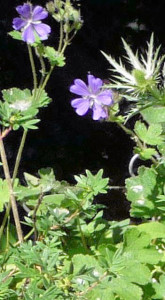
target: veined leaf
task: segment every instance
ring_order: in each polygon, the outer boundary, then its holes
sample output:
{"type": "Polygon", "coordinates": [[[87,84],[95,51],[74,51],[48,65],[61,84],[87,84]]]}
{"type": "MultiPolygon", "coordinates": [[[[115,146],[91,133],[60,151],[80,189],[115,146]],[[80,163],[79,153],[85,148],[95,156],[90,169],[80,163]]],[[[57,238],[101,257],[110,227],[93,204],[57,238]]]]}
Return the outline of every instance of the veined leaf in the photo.
{"type": "Polygon", "coordinates": [[[144,142],[149,145],[158,145],[162,143],[163,137],[161,136],[162,130],[162,128],[160,124],[152,124],[147,128],[145,124],[139,121],[137,121],[134,128],[135,132],[140,139],[144,142]]]}

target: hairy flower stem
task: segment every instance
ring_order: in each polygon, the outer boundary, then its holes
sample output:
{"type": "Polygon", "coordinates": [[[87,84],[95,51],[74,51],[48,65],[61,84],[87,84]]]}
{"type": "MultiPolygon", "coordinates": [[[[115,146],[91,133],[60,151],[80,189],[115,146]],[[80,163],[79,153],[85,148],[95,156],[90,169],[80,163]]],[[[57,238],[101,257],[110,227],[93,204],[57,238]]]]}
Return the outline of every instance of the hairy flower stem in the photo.
{"type": "Polygon", "coordinates": [[[45,88],[50,77],[53,71],[55,66],[51,66],[49,71],[46,77],[45,78],[45,79],[41,87],[40,88],[38,96],[38,99],[40,97],[42,92],[45,88]]]}
{"type": "Polygon", "coordinates": [[[61,51],[61,54],[63,54],[66,48],[71,42],[72,40],[75,36],[77,32],[76,30],[73,35],[72,35],[70,39],[67,35],[67,37],[64,43],[63,47],[61,51]]]}
{"type": "Polygon", "coordinates": [[[18,170],[20,163],[21,159],[23,150],[24,148],[25,142],[27,135],[28,131],[26,130],[24,130],[23,134],[19,148],[17,155],[14,169],[13,173],[12,182],[13,185],[16,178],[18,171],[18,170]]]}
{"type": "Polygon", "coordinates": [[[19,242],[23,242],[23,236],[18,213],[16,201],[15,196],[13,191],[12,178],[11,180],[8,164],[6,154],[2,138],[0,138],[0,152],[3,165],[4,172],[6,180],[8,185],[10,196],[11,205],[13,213],[15,223],[18,237],[19,242]]]}
{"type": "Polygon", "coordinates": [[[77,222],[79,229],[82,242],[83,245],[86,252],[89,253],[89,249],[88,249],[86,241],[81,227],[80,221],[78,215],[77,218],[77,222]]]}
{"type": "MultiPolygon", "coordinates": [[[[20,165],[20,161],[22,156],[22,154],[24,147],[28,131],[26,130],[24,130],[23,134],[19,148],[16,159],[16,161],[13,174],[12,182],[14,185],[14,181],[17,175],[19,166],[20,165]]],[[[33,57],[31,45],[27,44],[31,66],[33,78],[34,97],[35,99],[37,88],[37,78],[35,65],[33,57]]]]}
{"type": "MultiPolygon", "coordinates": [[[[39,59],[41,67],[41,77],[39,85],[39,90],[42,85],[46,74],[46,68],[44,60],[42,56],[42,54],[41,56],[39,52],[39,59]]],[[[38,96],[40,91],[40,89],[36,97],[36,102],[39,98],[38,96]]]]}
{"type": "Polygon", "coordinates": [[[33,57],[32,49],[30,45],[28,44],[27,44],[29,56],[30,61],[31,65],[32,72],[33,78],[34,93],[34,97],[35,97],[37,88],[37,83],[38,85],[37,80],[37,78],[35,65],[33,57]]]}
{"type": "Polygon", "coordinates": [[[60,39],[58,48],[58,52],[60,52],[62,48],[63,36],[63,21],[61,21],[60,24],[60,39]]]}
{"type": "MultiPolygon", "coordinates": [[[[16,161],[13,174],[12,183],[14,184],[15,179],[17,175],[19,166],[20,165],[20,161],[22,156],[22,154],[24,147],[28,131],[26,130],[24,130],[23,134],[19,148],[16,159],[16,161]]],[[[35,98],[37,89],[37,78],[35,65],[33,57],[31,45],[27,44],[29,56],[30,61],[31,65],[32,72],[33,78],[34,95],[34,99],[35,98]]]]}

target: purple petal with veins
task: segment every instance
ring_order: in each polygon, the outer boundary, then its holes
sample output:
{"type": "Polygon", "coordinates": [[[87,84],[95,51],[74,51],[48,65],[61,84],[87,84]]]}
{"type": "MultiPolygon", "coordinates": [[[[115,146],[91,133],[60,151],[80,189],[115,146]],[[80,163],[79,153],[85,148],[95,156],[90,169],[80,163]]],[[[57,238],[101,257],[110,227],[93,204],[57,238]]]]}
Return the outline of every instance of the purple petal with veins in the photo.
{"type": "MultiPolygon", "coordinates": [[[[80,108],[81,111],[81,107],[83,109],[85,109],[85,113],[82,114],[85,114],[87,112],[90,106],[90,102],[87,98],[84,102],[84,99],[82,98],[77,98],[71,101],[71,103],[72,107],[78,109],[80,108]]],[[[83,111],[84,113],[84,110],[83,111]]]]}
{"type": "Polygon", "coordinates": [[[20,5],[16,7],[17,12],[24,18],[27,19],[31,18],[31,4],[27,4],[29,3],[21,5],[20,5]]]}
{"type": "Polygon", "coordinates": [[[13,27],[15,30],[19,30],[24,27],[27,23],[27,22],[22,19],[17,17],[18,18],[14,18],[13,21],[13,27]]]}
{"type": "Polygon", "coordinates": [[[40,6],[36,6],[36,8],[35,6],[33,10],[32,17],[33,21],[36,21],[44,19],[48,17],[48,12],[40,6]]]}
{"type": "Polygon", "coordinates": [[[96,103],[93,105],[93,117],[92,115],[93,120],[98,120],[102,118],[107,118],[107,114],[105,110],[99,105],[96,103]]]}
{"type": "Polygon", "coordinates": [[[76,79],[74,82],[74,86],[73,84],[70,88],[70,92],[74,93],[78,95],[85,96],[89,95],[89,91],[87,85],[80,79],[76,79]]]}
{"type": "Polygon", "coordinates": [[[15,30],[19,30],[23,29],[22,37],[24,41],[30,44],[34,43],[37,35],[39,36],[41,40],[45,40],[48,39],[48,35],[50,34],[51,30],[50,26],[46,24],[41,23],[41,20],[46,18],[48,16],[48,12],[42,7],[41,6],[37,6],[33,7],[32,3],[27,3],[16,7],[17,12],[20,14],[20,18],[14,18],[13,23],[13,27],[15,30]],[[36,31],[36,35],[34,34],[36,31]]]}
{"type": "Polygon", "coordinates": [[[102,104],[107,105],[111,105],[113,104],[112,93],[110,90],[105,91],[107,90],[103,91],[97,96],[97,98],[102,104]]]}
{"type": "Polygon", "coordinates": [[[35,42],[35,39],[33,27],[34,26],[30,25],[25,29],[24,30],[22,36],[23,40],[26,42],[31,44],[35,42]]]}
{"type": "Polygon", "coordinates": [[[108,108],[106,107],[113,105],[113,95],[111,90],[102,90],[103,82],[100,78],[96,78],[92,75],[88,75],[88,85],[87,87],[86,83],[79,79],[74,80],[74,84],[70,86],[70,91],[75,94],[76,94],[82,97],[81,98],[77,98],[71,101],[71,106],[75,109],[77,114],[82,116],[86,114],[90,108],[93,112],[92,118],[95,120],[103,119],[107,119],[108,117],[108,108]]]}
{"type": "Polygon", "coordinates": [[[103,82],[100,78],[96,78],[92,75],[88,75],[88,85],[91,90],[91,92],[96,93],[99,91],[103,84],[103,82]]]}
{"type": "Polygon", "coordinates": [[[46,24],[41,23],[39,24],[35,24],[34,27],[35,30],[41,39],[42,40],[48,39],[47,38],[48,34],[52,31],[51,30],[50,26],[46,24]]]}

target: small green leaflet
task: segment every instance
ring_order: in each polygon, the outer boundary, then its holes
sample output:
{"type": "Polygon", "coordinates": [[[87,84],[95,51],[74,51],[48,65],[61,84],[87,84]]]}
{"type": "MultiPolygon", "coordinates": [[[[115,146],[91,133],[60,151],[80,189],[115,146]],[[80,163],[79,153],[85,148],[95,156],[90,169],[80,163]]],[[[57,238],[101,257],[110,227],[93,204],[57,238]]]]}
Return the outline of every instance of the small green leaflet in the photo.
{"type": "Polygon", "coordinates": [[[159,281],[152,284],[153,288],[154,288],[156,293],[154,294],[156,295],[152,296],[152,299],[157,299],[164,300],[165,298],[165,276],[164,274],[160,276],[159,281]]]}
{"type": "Polygon", "coordinates": [[[150,124],[153,124],[165,122],[165,107],[163,106],[164,107],[158,106],[152,106],[148,108],[142,110],[142,112],[141,112],[144,119],[146,121],[150,124]]]}
{"type": "Polygon", "coordinates": [[[140,167],[138,171],[138,176],[136,176],[126,179],[126,190],[127,190],[126,194],[127,198],[131,203],[131,215],[137,217],[142,217],[149,218],[153,216],[155,212],[155,198],[156,196],[154,190],[157,180],[157,176],[154,170],[149,168],[144,167],[140,167]]]}
{"type": "Polygon", "coordinates": [[[100,193],[107,193],[109,178],[103,178],[103,169],[100,169],[96,175],[94,175],[88,170],[86,170],[86,175],[88,176],[82,175],[78,176],[74,176],[74,177],[77,182],[77,186],[85,190],[83,191],[88,193],[88,198],[94,197],[100,193]]]}
{"type": "Polygon", "coordinates": [[[114,293],[120,297],[121,297],[122,300],[142,300],[142,296],[143,294],[142,289],[138,286],[134,284],[129,282],[122,278],[113,278],[109,285],[113,292],[114,293]]]}
{"type": "Polygon", "coordinates": [[[162,143],[163,137],[161,136],[162,130],[162,128],[160,124],[152,124],[147,128],[145,124],[139,121],[137,121],[134,128],[135,132],[140,139],[145,143],[149,145],[160,145],[162,143]]]}
{"type": "Polygon", "coordinates": [[[46,57],[49,61],[52,66],[64,67],[63,66],[65,65],[65,56],[64,58],[63,54],[60,53],[53,48],[53,47],[48,46],[44,48],[45,52],[44,57],[46,57]]]}
{"type": "Polygon", "coordinates": [[[14,39],[18,40],[22,40],[22,36],[21,32],[14,30],[12,32],[11,30],[8,34],[14,39]]]}
{"type": "MultiPolygon", "coordinates": [[[[10,195],[8,186],[7,181],[0,178],[0,212],[2,212],[4,208],[4,204],[9,202],[9,199],[10,195]]],[[[18,183],[18,180],[15,181],[15,187],[18,183]]]]}
{"type": "Polygon", "coordinates": [[[142,149],[138,147],[135,147],[134,150],[135,153],[139,154],[140,158],[140,159],[145,160],[151,159],[152,157],[153,156],[157,155],[157,151],[153,148],[150,148],[142,149]]]}

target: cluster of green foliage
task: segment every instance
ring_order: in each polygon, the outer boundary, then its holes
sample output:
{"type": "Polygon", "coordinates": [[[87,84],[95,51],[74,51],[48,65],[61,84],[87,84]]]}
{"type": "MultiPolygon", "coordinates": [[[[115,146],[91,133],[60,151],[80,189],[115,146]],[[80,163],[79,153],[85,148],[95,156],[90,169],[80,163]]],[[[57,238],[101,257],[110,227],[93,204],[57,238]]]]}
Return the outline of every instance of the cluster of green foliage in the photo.
{"type": "MultiPolygon", "coordinates": [[[[117,89],[119,94],[109,112],[109,121],[117,123],[135,142],[134,155],[141,159],[142,165],[135,174],[126,179],[126,196],[130,204],[130,217],[137,218],[138,222],[134,222],[130,219],[119,221],[108,221],[103,218],[103,205],[94,203],[95,197],[100,194],[104,194],[113,188],[109,183],[109,178],[103,178],[103,169],[93,175],[88,169],[85,174],[75,177],[75,184],[71,185],[65,181],[57,181],[52,168],[39,169],[37,177],[24,172],[24,185],[16,178],[20,160],[28,129],[37,129],[39,109],[48,105],[51,100],[45,91],[46,84],[55,66],[62,67],[65,63],[64,50],[81,25],[80,18],[80,12],[71,5],[70,0],[65,1],[52,1],[47,4],[47,8],[55,20],[60,23],[62,35],[60,39],[58,49],[43,45],[40,40],[28,48],[32,67],[34,86],[32,91],[15,88],[2,91],[3,98],[0,102],[0,122],[1,126],[0,151],[5,175],[5,179],[0,178],[0,212],[5,212],[4,218],[0,227],[0,300],[38,300],[42,299],[93,300],[138,300],[165,299],[165,81],[165,69],[162,65],[164,56],[159,57],[159,47],[154,53],[153,34],[150,40],[146,57],[134,55],[130,47],[123,41],[132,70],[127,71],[121,62],[117,63],[112,57],[104,54],[112,66],[115,73],[115,80],[108,87],[117,89]],[[18,130],[21,126],[24,131],[23,139],[20,145],[13,177],[10,178],[3,140],[11,130],[18,130]],[[16,213],[15,202],[24,208],[25,212],[24,220],[20,224],[25,224],[29,231],[23,238],[19,226],[19,217],[16,213]],[[132,102],[132,110],[124,116],[120,114],[120,103],[123,94],[127,100],[132,102]],[[32,48],[41,61],[40,83],[38,86],[34,63],[32,57],[32,48]],[[126,128],[126,121],[135,114],[139,116],[139,120],[135,122],[133,130],[126,128]],[[10,210],[12,206],[15,222],[14,226],[10,221],[10,210]],[[50,65],[49,71],[45,70],[44,58],[50,65]],[[143,166],[143,161],[150,161],[150,167],[143,166]]],[[[20,33],[14,31],[9,34],[17,40],[21,39],[20,33]]],[[[130,161],[130,169],[134,167],[130,161]]]]}

